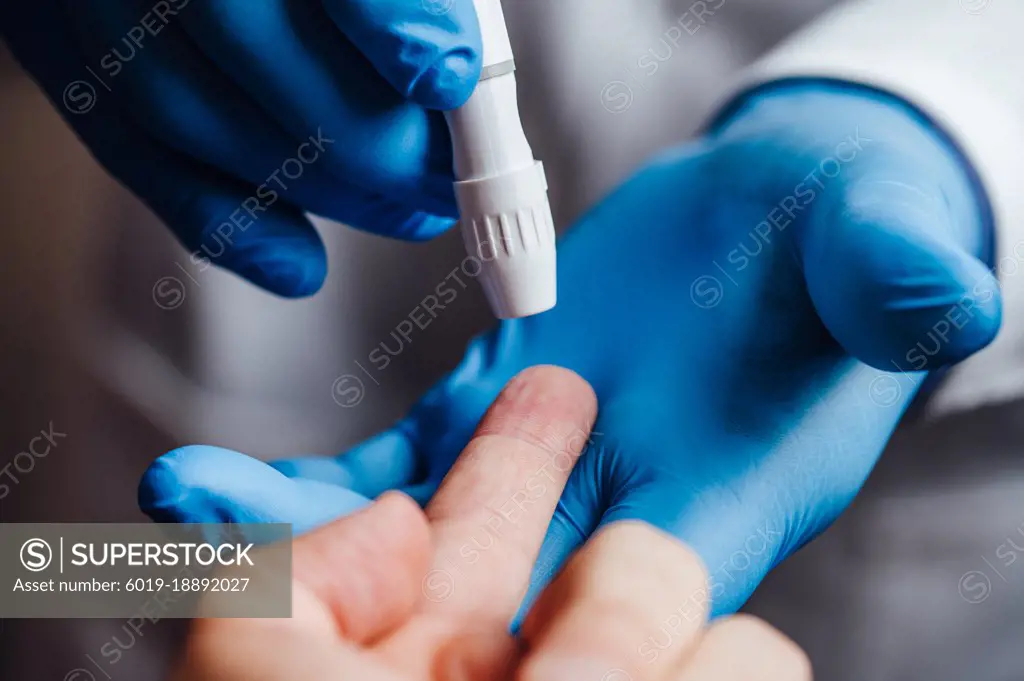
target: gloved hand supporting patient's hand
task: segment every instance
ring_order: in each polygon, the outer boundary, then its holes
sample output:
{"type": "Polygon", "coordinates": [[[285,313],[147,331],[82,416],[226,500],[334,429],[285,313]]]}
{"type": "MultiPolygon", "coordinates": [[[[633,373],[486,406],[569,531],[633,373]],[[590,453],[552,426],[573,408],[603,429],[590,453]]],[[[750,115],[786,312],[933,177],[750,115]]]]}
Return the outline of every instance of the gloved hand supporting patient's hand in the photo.
{"type": "Polygon", "coordinates": [[[737,610],[770,568],[828,527],[858,491],[928,371],[959,361],[989,343],[1000,324],[998,289],[983,260],[992,256],[986,202],[962,156],[928,120],[886,95],[842,84],[815,81],[777,84],[742,100],[703,141],[665,153],[581,220],[559,247],[559,307],[536,318],[504,324],[473,342],[462,365],[430,392],[395,428],[336,458],[297,459],[276,464],[292,481],[243,456],[200,448],[181,449],[158,461],[143,484],[143,508],[163,519],[267,518],[313,527],[351,509],[355,493],[372,496],[392,486],[428,500],[503,383],[524,367],[546,362],[572,368],[592,384],[601,403],[595,437],[570,477],[537,563],[533,590],[540,588],[573,551],[600,526],[640,519],[685,541],[709,567],[713,612],[720,615],[737,610]]]}
{"type": "Polygon", "coordinates": [[[284,297],[308,295],[318,290],[326,273],[326,256],[318,235],[302,213],[308,211],[372,232],[405,239],[428,239],[454,224],[451,141],[441,110],[457,107],[470,96],[480,72],[481,43],[472,0],[106,0],[79,2],[55,0],[13,0],[0,3],[0,26],[4,40],[101,163],[161,217],[197,259],[208,259],[284,297]]]}

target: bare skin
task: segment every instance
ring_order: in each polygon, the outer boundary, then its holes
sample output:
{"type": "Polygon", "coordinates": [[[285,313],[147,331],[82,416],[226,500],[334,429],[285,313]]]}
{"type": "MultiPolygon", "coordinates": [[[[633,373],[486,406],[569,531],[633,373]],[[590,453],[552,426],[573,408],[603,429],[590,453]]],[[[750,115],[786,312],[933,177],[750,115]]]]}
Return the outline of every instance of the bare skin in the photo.
{"type": "Polygon", "coordinates": [[[639,523],[619,523],[604,530],[578,553],[539,598],[516,639],[506,632],[528,586],[531,569],[573,463],[582,451],[598,410],[592,389],[574,373],[551,367],[536,367],[523,372],[504,388],[425,512],[403,494],[389,493],[366,509],[298,539],[294,546],[293,618],[276,620],[212,619],[195,621],[176,679],[185,681],[501,681],[804,681],[812,677],[805,655],[790,641],[759,620],[741,616],[706,625],[706,573],[697,555],[674,539],[639,523]],[[686,604],[696,604],[692,617],[673,617],[686,604]],[[659,633],[659,648],[642,645],[659,633]]]}

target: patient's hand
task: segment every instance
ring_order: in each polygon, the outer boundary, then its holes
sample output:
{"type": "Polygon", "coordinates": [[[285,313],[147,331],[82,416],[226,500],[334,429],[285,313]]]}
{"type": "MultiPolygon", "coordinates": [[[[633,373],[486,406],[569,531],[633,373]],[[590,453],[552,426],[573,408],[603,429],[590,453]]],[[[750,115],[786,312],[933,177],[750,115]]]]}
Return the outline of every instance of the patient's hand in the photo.
{"type": "Polygon", "coordinates": [[[294,548],[294,617],[289,620],[208,620],[198,621],[186,654],[184,679],[356,679],[363,681],[440,678],[450,664],[478,664],[477,658],[453,657],[468,635],[484,642],[473,649],[487,655],[499,648],[506,659],[513,648],[506,630],[521,601],[547,527],[573,464],[585,445],[598,407],[587,382],[563,368],[537,367],[515,378],[494,402],[425,512],[403,494],[386,495],[368,508],[296,540],[294,548]],[[507,499],[526,493],[530,504],[514,517],[499,515],[507,499]]]}
{"type": "Polygon", "coordinates": [[[497,400],[424,513],[409,497],[389,493],[366,509],[297,539],[294,546],[293,617],[287,620],[255,619],[200,620],[195,623],[178,676],[186,681],[298,680],[351,681],[497,681],[514,676],[524,681],[800,681],[811,676],[805,657],[790,641],[749,617],[723,621],[706,630],[707,577],[697,556],[670,537],[639,523],[620,523],[591,541],[542,595],[517,640],[508,633],[508,623],[517,610],[559,495],[596,417],[596,402],[588,385],[568,371],[538,367],[513,380],[497,400]],[[514,517],[499,510],[511,497],[524,500],[514,517]]]}

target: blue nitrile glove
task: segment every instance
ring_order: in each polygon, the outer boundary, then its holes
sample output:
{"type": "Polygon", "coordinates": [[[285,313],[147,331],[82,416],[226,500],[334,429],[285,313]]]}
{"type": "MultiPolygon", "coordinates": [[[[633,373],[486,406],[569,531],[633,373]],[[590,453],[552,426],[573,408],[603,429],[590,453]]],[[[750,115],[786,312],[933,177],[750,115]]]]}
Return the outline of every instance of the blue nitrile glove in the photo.
{"type": "Polygon", "coordinates": [[[11,0],[0,3],[0,35],[100,162],[162,218],[190,251],[283,296],[305,296],[318,290],[326,274],[326,254],[317,233],[302,213],[306,210],[377,234],[406,239],[428,239],[451,227],[457,214],[453,191],[451,140],[441,110],[457,107],[470,96],[480,72],[481,40],[472,0],[128,0],[11,0]]]}
{"type": "MultiPolygon", "coordinates": [[[[596,437],[574,469],[535,573],[540,585],[597,526],[619,520],[641,518],[678,536],[698,551],[710,570],[715,614],[739,608],[769,569],[827,527],[857,493],[928,370],[961,360],[990,342],[1000,323],[998,287],[983,262],[992,255],[987,204],[960,155],[925,119],[886,95],[836,83],[800,80],[769,87],[740,101],[703,141],[664,154],[594,209],[560,245],[560,300],[556,310],[531,319],[506,323],[473,342],[463,363],[424,398],[398,426],[338,458],[300,459],[275,464],[279,473],[239,454],[199,447],[178,450],[157,461],[142,483],[142,507],[158,519],[276,519],[312,528],[389,487],[403,487],[422,499],[428,497],[503,384],[522,368],[544,362],[570,367],[592,382],[601,403],[596,437]]],[[[530,503],[528,492],[498,508],[497,533],[530,503]]]]}

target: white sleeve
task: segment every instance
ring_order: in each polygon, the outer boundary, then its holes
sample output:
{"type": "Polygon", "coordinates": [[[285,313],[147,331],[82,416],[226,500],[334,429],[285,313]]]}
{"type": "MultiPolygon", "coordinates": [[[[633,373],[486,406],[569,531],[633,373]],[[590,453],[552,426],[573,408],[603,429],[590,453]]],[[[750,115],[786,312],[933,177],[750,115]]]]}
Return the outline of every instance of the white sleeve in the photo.
{"type": "Polygon", "coordinates": [[[929,410],[944,412],[1024,396],[1024,0],[857,0],[829,12],[745,71],[732,94],[774,80],[796,77],[824,77],[866,84],[902,97],[932,118],[959,144],[983,182],[994,210],[998,248],[998,270],[1005,298],[1003,329],[993,345],[957,368],[932,400],[929,410]]]}

